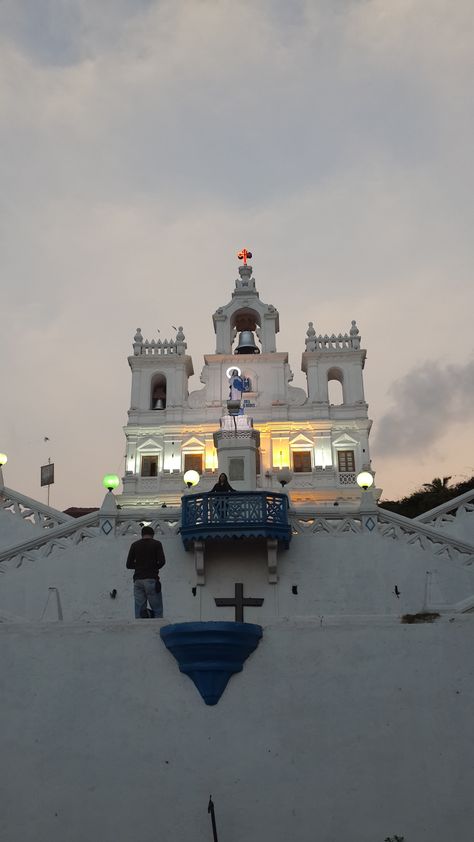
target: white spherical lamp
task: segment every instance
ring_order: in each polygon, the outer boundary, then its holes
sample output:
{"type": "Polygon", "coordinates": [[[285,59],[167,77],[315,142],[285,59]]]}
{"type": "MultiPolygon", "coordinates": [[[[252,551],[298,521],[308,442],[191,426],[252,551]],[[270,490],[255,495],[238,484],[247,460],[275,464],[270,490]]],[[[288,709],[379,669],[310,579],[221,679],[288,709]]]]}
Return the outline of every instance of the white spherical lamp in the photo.
{"type": "Polygon", "coordinates": [[[184,481],[188,488],[190,488],[198,484],[200,479],[199,473],[195,469],[191,469],[186,471],[184,475],[184,481]]]}
{"type": "Polygon", "coordinates": [[[4,453],[0,453],[0,468],[4,466],[7,463],[8,459],[7,455],[4,453]]]}
{"type": "Polygon", "coordinates": [[[282,488],[291,481],[292,475],[291,471],[288,467],[284,467],[279,470],[277,477],[280,484],[281,484],[282,488]]]}
{"type": "Polygon", "coordinates": [[[357,476],[356,481],[359,486],[363,491],[367,491],[373,484],[374,480],[373,476],[370,472],[366,471],[361,471],[357,476]]]}

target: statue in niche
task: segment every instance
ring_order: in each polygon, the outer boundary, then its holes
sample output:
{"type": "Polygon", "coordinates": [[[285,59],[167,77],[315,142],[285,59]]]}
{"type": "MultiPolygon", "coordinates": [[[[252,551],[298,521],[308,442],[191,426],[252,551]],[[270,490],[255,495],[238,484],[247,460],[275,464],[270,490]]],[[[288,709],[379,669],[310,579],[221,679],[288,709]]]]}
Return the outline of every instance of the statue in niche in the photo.
{"type": "MultiPolygon", "coordinates": [[[[235,409],[240,406],[238,413],[241,417],[244,413],[244,408],[242,400],[242,395],[245,390],[245,384],[244,379],[241,374],[240,369],[236,368],[229,368],[227,374],[229,381],[229,389],[228,408],[231,402],[235,405],[235,409]]],[[[229,413],[231,411],[229,407],[229,413]]],[[[230,414],[235,414],[234,412],[230,414]]]]}
{"type": "Polygon", "coordinates": [[[229,400],[235,400],[237,401],[242,399],[242,394],[244,391],[244,380],[240,374],[239,369],[236,368],[229,371],[229,400]]]}

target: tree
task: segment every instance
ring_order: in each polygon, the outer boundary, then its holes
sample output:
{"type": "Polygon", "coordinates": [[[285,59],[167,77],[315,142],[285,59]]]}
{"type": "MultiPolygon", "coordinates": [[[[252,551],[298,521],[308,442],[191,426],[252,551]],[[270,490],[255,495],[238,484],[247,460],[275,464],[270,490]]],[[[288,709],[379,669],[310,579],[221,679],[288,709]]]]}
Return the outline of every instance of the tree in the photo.
{"type": "Polygon", "coordinates": [[[422,487],[427,489],[428,492],[438,495],[442,495],[446,496],[447,491],[449,482],[453,477],[450,476],[441,478],[437,477],[433,479],[430,483],[423,483],[422,487]]]}
{"type": "Polygon", "coordinates": [[[406,517],[413,518],[465,493],[470,490],[474,490],[474,475],[470,479],[452,486],[449,486],[450,477],[435,477],[431,482],[423,484],[420,489],[408,496],[404,497],[397,501],[391,500],[383,501],[379,504],[383,508],[405,516],[406,517]]]}

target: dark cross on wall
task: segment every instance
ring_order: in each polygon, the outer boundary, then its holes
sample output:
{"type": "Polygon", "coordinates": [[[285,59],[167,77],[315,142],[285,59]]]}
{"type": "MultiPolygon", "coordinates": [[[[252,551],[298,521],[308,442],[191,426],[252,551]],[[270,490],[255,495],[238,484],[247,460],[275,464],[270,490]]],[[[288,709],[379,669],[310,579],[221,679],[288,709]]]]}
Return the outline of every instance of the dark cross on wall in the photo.
{"type": "Polygon", "coordinates": [[[258,607],[262,605],[265,599],[261,598],[244,598],[243,593],[243,583],[235,583],[235,598],[215,598],[216,607],[235,607],[235,622],[244,622],[244,607],[256,606],[258,607]]]}

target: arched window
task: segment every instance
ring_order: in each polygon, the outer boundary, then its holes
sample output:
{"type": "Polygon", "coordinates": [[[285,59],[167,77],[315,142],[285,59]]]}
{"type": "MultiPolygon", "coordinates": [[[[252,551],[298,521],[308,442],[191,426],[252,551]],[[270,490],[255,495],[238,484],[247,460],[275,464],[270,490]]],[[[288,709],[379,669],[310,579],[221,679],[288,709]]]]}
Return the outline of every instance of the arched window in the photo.
{"type": "Polygon", "coordinates": [[[166,407],[166,378],[164,374],[158,373],[153,376],[151,383],[150,407],[154,410],[164,410],[166,407]]]}
{"type": "Polygon", "coordinates": [[[330,368],[327,375],[328,383],[328,400],[330,405],[338,406],[344,403],[343,373],[339,368],[330,368]]]}

